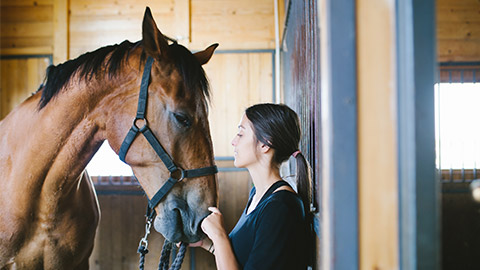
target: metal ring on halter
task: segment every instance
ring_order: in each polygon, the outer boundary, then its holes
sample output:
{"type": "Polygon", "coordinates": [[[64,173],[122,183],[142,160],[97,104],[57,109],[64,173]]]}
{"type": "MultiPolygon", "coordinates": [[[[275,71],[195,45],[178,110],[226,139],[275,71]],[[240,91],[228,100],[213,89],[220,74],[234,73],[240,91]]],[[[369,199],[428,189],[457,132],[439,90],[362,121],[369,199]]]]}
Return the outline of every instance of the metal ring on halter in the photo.
{"type": "Polygon", "coordinates": [[[133,125],[132,126],[134,127],[141,132],[143,132],[141,131],[148,127],[148,122],[146,118],[135,118],[133,122],[133,125]],[[140,120],[144,121],[144,124],[140,129],[137,125],[137,121],[140,120]]]}
{"type": "Polygon", "coordinates": [[[177,167],[176,170],[170,172],[170,176],[168,177],[175,179],[179,182],[181,182],[185,177],[185,170],[180,167],[177,167]],[[178,179],[177,180],[174,176],[173,178],[173,173],[178,172],[176,171],[180,171],[180,178],[178,179]]]}

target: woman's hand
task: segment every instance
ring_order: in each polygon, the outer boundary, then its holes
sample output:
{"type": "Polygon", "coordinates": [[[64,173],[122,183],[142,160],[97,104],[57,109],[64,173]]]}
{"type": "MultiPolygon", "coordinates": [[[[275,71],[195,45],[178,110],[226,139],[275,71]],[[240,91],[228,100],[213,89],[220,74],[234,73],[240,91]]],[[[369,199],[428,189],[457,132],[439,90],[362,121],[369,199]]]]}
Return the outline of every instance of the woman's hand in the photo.
{"type": "MultiPolygon", "coordinates": [[[[188,246],[189,247],[200,247],[210,252],[212,252],[213,242],[209,238],[205,238],[197,242],[193,243],[189,243],[188,246]]],[[[180,247],[182,243],[183,242],[180,242],[176,244],[177,248],[181,248],[180,247]]]]}
{"type": "Polygon", "coordinates": [[[240,269],[237,262],[229,239],[224,227],[223,217],[221,213],[218,208],[214,207],[209,207],[208,210],[213,212],[203,220],[201,224],[201,228],[208,238],[213,241],[213,246],[207,250],[214,253],[217,267],[217,269],[224,269],[235,270],[240,269]]]}
{"type": "Polygon", "coordinates": [[[223,217],[221,213],[218,208],[214,207],[209,207],[208,210],[212,212],[212,213],[203,220],[201,224],[201,228],[206,235],[215,243],[218,240],[222,239],[227,238],[227,235],[225,230],[224,227],[223,217]]]}

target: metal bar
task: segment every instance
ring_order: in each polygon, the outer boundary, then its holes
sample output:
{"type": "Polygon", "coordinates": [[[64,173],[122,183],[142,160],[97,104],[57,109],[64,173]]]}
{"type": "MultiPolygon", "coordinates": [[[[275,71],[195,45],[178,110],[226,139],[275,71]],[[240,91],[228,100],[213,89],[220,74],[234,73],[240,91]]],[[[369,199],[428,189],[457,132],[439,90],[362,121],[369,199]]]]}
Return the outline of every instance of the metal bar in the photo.
{"type": "Polygon", "coordinates": [[[480,66],[480,62],[472,61],[470,62],[440,62],[437,64],[441,67],[458,66],[480,66]]]}
{"type": "Polygon", "coordinates": [[[434,95],[435,71],[437,66],[436,59],[436,40],[435,35],[436,31],[435,18],[435,0],[424,0],[420,1],[412,1],[413,13],[413,23],[415,87],[415,130],[416,194],[416,201],[412,202],[416,207],[416,256],[417,264],[415,269],[441,269],[440,246],[440,217],[441,203],[440,196],[441,192],[440,183],[437,179],[435,161],[435,136],[434,95]]]}
{"type": "MultiPolygon", "coordinates": [[[[49,58],[50,60],[52,59],[52,55],[50,54],[40,54],[36,55],[0,55],[0,59],[2,60],[13,59],[20,59],[37,58],[49,58]]],[[[49,62],[52,63],[52,61],[49,62]]]]}
{"type": "Polygon", "coordinates": [[[397,53],[396,57],[397,65],[397,93],[398,115],[397,134],[398,142],[397,146],[398,156],[398,182],[399,204],[398,216],[399,264],[399,269],[416,269],[417,262],[416,251],[417,253],[416,237],[417,233],[416,226],[416,207],[415,202],[416,186],[415,169],[416,171],[415,154],[415,87],[414,83],[415,79],[414,68],[413,23],[413,10],[412,3],[408,1],[396,1],[396,40],[397,53]]]}
{"type": "MultiPolygon", "coordinates": [[[[273,53],[272,56],[272,102],[278,103],[281,101],[277,100],[276,81],[277,76],[281,77],[280,76],[280,74],[277,74],[276,65],[276,57],[277,57],[275,53],[273,53]]],[[[278,98],[280,98],[279,96],[278,98]]]]}
{"type": "Polygon", "coordinates": [[[320,39],[324,40],[321,52],[321,68],[322,87],[320,91],[320,104],[322,112],[321,126],[322,142],[322,183],[321,204],[322,222],[321,226],[322,230],[320,239],[322,244],[320,261],[323,269],[359,269],[358,193],[357,96],[357,60],[356,17],[356,2],[349,0],[326,0],[322,6],[326,9],[319,13],[320,20],[319,24],[322,28],[320,39]]]}
{"type": "Polygon", "coordinates": [[[217,161],[223,161],[232,160],[233,162],[234,158],[233,156],[216,156],[213,158],[217,161]]]}

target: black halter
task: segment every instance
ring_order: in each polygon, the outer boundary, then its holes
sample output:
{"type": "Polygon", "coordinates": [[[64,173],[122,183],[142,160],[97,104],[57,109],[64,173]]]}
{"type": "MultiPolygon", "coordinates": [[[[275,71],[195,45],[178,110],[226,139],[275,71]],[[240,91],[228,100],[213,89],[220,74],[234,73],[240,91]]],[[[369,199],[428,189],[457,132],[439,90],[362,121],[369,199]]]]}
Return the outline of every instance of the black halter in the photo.
{"type": "Polygon", "coordinates": [[[148,126],[148,122],[145,118],[146,108],[148,96],[148,88],[151,68],[154,60],[153,58],[149,56],[146,62],[142,78],[136,117],[131,128],[125,138],[121,146],[119,153],[120,158],[124,163],[127,152],[133,141],[140,131],[142,133],[153,148],[164,164],[169,171],[170,175],[167,181],[148,202],[147,216],[152,219],[156,212],[153,210],[172,188],[177,183],[181,181],[185,178],[192,178],[214,174],[218,172],[217,166],[206,167],[197,169],[185,170],[175,164],[148,126]],[[137,125],[138,120],[143,121],[144,125],[140,129],[137,125]],[[180,176],[175,179],[174,173],[180,176]]]}

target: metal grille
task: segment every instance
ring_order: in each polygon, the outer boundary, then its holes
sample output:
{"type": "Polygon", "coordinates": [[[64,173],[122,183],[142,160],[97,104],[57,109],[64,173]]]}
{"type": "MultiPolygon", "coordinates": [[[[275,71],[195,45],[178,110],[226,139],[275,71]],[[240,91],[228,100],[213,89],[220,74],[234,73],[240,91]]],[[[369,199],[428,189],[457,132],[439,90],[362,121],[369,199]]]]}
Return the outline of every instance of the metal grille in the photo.
{"type": "MultiPolygon", "coordinates": [[[[448,103],[449,97],[442,92],[442,89],[455,87],[454,92],[458,91],[458,95],[462,94],[467,83],[472,90],[480,92],[480,85],[479,81],[480,71],[480,63],[459,64],[442,64],[440,68],[440,83],[437,87],[436,93],[437,99],[436,103],[437,109],[436,115],[437,121],[437,165],[441,173],[441,181],[444,183],[460,183],[471,182],[472,180],[480,178],[480,132],[480,121],[478,121],[480,114],[473,117],[474,120],[467,124],[458,127],[454,129],[455,136],[448,138],[448,142],[443,136],[441,131],[442,127],[442,119],[449,117],[443,110],[442,106],[448,103]],[[444,160],[453,157],[446,156],[445,148],[458,150],[456,161],[449,164],[444,160]],[[461,152],[468,152],[469,154],[462,155],[461,152]],[[467,135],[471,138],[465,139],[467,135]]],[[[476,100],[477,106],[471,106],[472,111],[478,108],[478,100],[476,100]]],[[[470,102],[472,100],[465,100],[470,102]]]]}
{"type": "Polygon", "coordinates": [[[302,139],[299,148],[312,166],[313,178],[313,188],[314,204],[318,206],[318,201],[317,197],[320,180],[320,166],[321,162],[320,151],[320,89],[320,57],[318,21],[316,1],[288,1],[287,15],[284,34],[282,38],[281,55],[281,66],[282,80],[281,85],[283,92],[284,102],[298,113],[301,122],[302,134],[302,139]]]}

